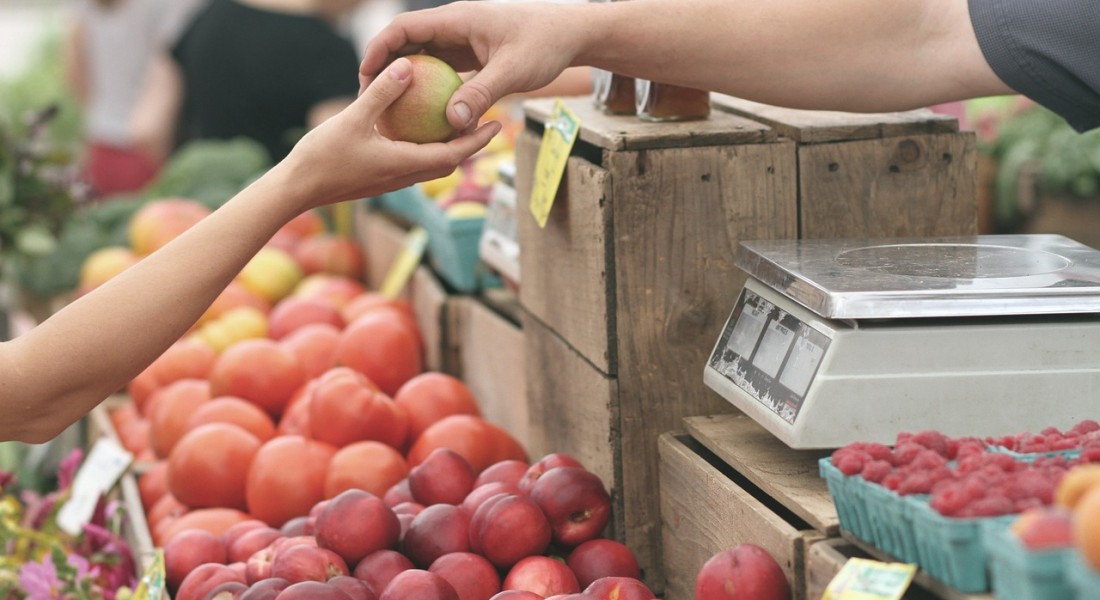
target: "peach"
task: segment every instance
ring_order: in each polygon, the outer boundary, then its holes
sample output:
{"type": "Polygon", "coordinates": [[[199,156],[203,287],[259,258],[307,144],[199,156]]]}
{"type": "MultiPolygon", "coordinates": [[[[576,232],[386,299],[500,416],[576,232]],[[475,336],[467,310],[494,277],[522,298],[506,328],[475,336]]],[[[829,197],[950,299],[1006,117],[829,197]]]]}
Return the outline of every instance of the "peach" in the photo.
{"type": "Polygon", "coordinates": [[[428,505],[441,503],[455,505],[460,504],[471,490],[476,476],[468,461],[456,452],[446,448],[436,448],[421,463],[411,469],[408,476],[410,490],[415,500],[421,504],[428,505]]]}
{"type": "Polygon", "coordinates": [[[276,596],[276,600],[350,600],[350,596],[339,587],[330,585],[325,582],[309,580],[293,583],[285,588],[276,596]]]}
{"type": "Polygon", "coordinates": [[[789,600],[791,596],[790,586],[781,568],[774,558],[765,550],[757,545],[745,543],[719,552],[708,559],[697,574],[694,591],[694,598],[705,598],[709,600],[733,600],[743,598],[752,598],[756,600],[789,600]]]}
{"type": "Polygon", "coordinates": [[[494,565],[482,556],[477,554],[466,552],[452,552],[441,556],[430,564],[428,571],[439,575],[448,581],[456,591],[460,600],[487,600],[501,590],[501,579],[494,565]]]}
{"type": "Polygon", "coordinates": [[[540,554],[549,546],[552,534],[549,521],[535,502],[526,496],[514,494],[500,494],[488,499],[477,509],[470,522],[470,544],[471,550],[482,554],[499,568],[509,568],[524,557],[540,554]]]}
{"type": "Polygon", "coordinates": [[[529,493],[535,482],[548,470],[556,467],[565,466],[583,468],[582,463],[572,456],[565,453],[552,453],[544,456],[534,463],[530,465],[520,480],[517,484],[524,493],[529,493]]]}
{"type": "Polygon", "coordinates": [[[584,593],[595,600],[653,600],[656,596],[644,583],[633,577],[608,576],[600,578],[585,587],[584,593]]]}
{"type": "Polygon", "coordinates": [[[450,584],[441,576],[422,569],[410,569],[400,573],[394,577],[379,596],[379,600],[459,600],[458,594],[450,584]]]}
{"type": "Polygon", "coordinates": [[[218,563],[206,563],[196,567],[185,576],[176,592],[173,596],[174,600],[204,600],[209,592],[221,584],[232,581],[245,582],[241,580],[239,575],[235,570],[224,564],[218,563]]]}
{"type": "Polygon", "coordinates": [[[372,494],[362,490],[351,489],[343,492],[329,500],[317,516],[314,526],[315,536],[320,547],[332,550],[350,565],[355,565],[366,556],[378,550],[395,547],[400,533],[400,524],[393,510],[372,494]]]}
{"type": "Polygon", "coordinates": [[[493,481],[477,487],[469,493],[460,505],[467,515],[472,517],[483,502],[495,495],[504,493],[517,494],[523,495],[516,485],[509,483],[498,481],[493,481]]]}
{"type": "Polygon", "coordinates": [[[263,526],[253,528],[238,535],[229,547],[229,561],[234,562],[242,561],[247,562],[253,555],[267,547],[277,540],[284,537],[283,533],[278,529],[273,528],[260,521],[263,526]]]}
{"type": "Polygon", "coordinates": [[[624,544],[614,540],[597,538],[582,543],[572,550],[567,557],[567,564],[574,571],[582,588],[585,588],[598,579],[611,576],[626,577],[637,579],[640,577],[640,568],[635,554],[624,544]]]}
{"type": "Polygon", "coordinates": [[[581,592],[580,587],[575,575],[569,567],[561,561],[551,557],[538,555],[525,557],[512,566],[505,577],[501,589],[516,589],[529,591],[545,597],[560,594],[571,594],[581,592]]]}
{"type": "Polygon", "coordinates": [[[601,479],[593,473],[582,467],[554,467],[540,476],[531,488],[530,497],[545,513],[551,525],[554,541],[562,546],[573,547],[600,536],[610,519],[611,499],[601,479]]]}
{"type": "Polygon", "coordinates": [[[462,80],[451,66],[438,58],[420,54],[405,57],[412,63],[411,81],[405,92],[383,111],[376,124],[380,133],[393,140],[419,143],[440,142],[449,138],[456,131],[446,117],[446,107],[451,95],[462,85],[462,80]]]}
{"type": "Polygon", "coordinates": [[[171,539],[164,548],[164,559],[166,578],[170,590],[177,590],[185,577],[189,573],[200,565],[207,563],[225,564],[227,560],[227,554],[225,545],[221,538],[200,528],[181,532],[171,539]]]}
{"type": "Polygon", "coordinates": [[[346,594],[353,600],[377,600],[377,595],[368,583],[360,579],[350,576],[338,576],[330,579],[326,582],[330,586],[338,588],[346,594]]]}
{"type": "Polygon", "coordinates": [[[355,567],[352,576],[367,582],[376,593],[386,588],[392,579],[400,573],[410,569],[414,569],[415,565],[403,554],[395,550],[386,549],[374,552],[363,558],[355,567]]]}
{"type": "Polygon", "coordinates": [[[271,576],[286,579],[293,583],[305,581],[316,581],[323,582],[340,575],[348,575],[349,571],[346,562],[336,553],[326,548],[304,544],[297,544],[276,551],[271,567],[271,576]]]}
{"type": "Polygon", "coordinates": [[[508,459],[492,464],[481,472],[475,480],[474,485],[475,489],[480,486],[491,482],[498,481],[512,484],[518,486],[519,482],[527,472],[530,467],[526,462],[514,459],[508,459]]]}
{"type": "Polygon", "coordinates": [[[274,600],[282,590],[292,584],[285,579],[268,577],[250,584],[248,590],[241,594],[238,600],[274,600]]]}
{"type": "Polygon", "coordinates": [[[402,545],[404,553],[418,567],[425,568],[442,555],[454,552],[464,552],[470,550],[470,526],[469,519],[459,507],[447,504],[435,504],[425,508],[413,517],[404,536],[402,545]]]}

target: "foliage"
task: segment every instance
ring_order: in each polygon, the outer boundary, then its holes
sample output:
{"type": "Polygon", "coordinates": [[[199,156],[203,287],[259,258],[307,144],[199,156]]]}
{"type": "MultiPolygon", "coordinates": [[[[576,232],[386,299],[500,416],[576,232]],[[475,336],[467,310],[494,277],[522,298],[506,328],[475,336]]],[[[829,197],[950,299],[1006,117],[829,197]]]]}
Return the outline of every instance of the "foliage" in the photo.
{"type": "Polygon", "coordinates": [[[154,198],[181,197],[197,200],[212,208],[219,206],[271,166],[265,148],[256,141],[244,137],[227,140],[208,139],[192,141],[177,150],[145,192],[145,196],[154,198]]]}
{"type": "Polygon", "coordinates": [[[16,483],[10,475],[0,471],[0,600],[38,599],[85,600],[111,600],[127,593],[135,584],[135,563],[132,549],[119,535],[123,513],[115,503],[106,503],[101,497],[91,520],[77,536],[68,535],[58,524],[57,517],[61,508],[71,495],[72,483],[84,453],[76,449],[60,466],[58,489],[43,496],[28,492],[17,498],[12,492],[16,483]]]}
{"type": "Polygon", "coordinates": [[[1020,218],[1018,200],[1021,196],[1021,170],[1030,167],[1037,168],[1039,192],[1079,199],[1100,199],[1100,130],[1081,134],[1072,129],[1062,118],[1041,106],[1032,106],[1000,123],[995,137],[983,148],[997,160],[998,166],[995,183],[996,215],[999,223],[1009,225],[1020,218]]]}

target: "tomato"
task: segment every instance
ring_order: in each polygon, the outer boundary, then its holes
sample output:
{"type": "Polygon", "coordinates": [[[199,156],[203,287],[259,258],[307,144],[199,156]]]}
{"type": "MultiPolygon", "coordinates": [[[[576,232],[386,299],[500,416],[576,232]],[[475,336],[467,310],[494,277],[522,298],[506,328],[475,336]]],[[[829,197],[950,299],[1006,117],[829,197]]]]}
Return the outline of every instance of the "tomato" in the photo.
{"type": "Polygon", "coordinates": [[[198,529],[207,531],[217,537],[221,537],[229,528],[236,524],[251,519],[248,514],[232,508],[212,507],[191,510],[175,518],[168,527],[164,530],[162,538],[157,542],[157,546],[164,546],[178,533],[191,529],[198,529]]]}
{"type": "Polygon", "coordinates": [[[474,469],[476,474],[495,463],[504,460],[528,460],[526,452],[520,443],[503,429],[479,417],[470,415],[451,415],[440,420],[428,427],[413,444],[406,457],[410,468],[418,465],[434,450],[441,447],[449,449],[464,457],[474,469]]]}
{"type": "Polygon", "coordinates": [[[167,458],[180,437],[185,433],[190,417],[199,406],[211,399],[210,386],[206,380],[198,379],[182,379],[157,390],[149,400],[150,438],[150,445],[158,458],[167,458]]]}
{"type": "Polygon", "coordinates": [[[331,498],[348,489],[362,489],[382,499],[388,489],[408,475],[409,468],[403,456],[395,449],[383,443],[375,441],[363,441],[350,444],[342,448],[333,456],[327,471],[325,481],[325,498],[331,498]]]}
{"type": "Polygon", "coordinates": [[[298,359],[305,373],[307,379],[316,378],[335,365],[336,348],[340,338],[341,329],[329,324],[321,323],[312,323],[299,328],[288,334],[280,340],[281,345],[291,350],[298,359]]]}
{"type": "Polygon", "coordinates": [[[292,518],[307,515],[314,504],[324,499],[324,482],[328,466],[337,449],[333,445],[296,435],[286,435],[274,438],[263,444],[253,459],[247,475],[245,491],[248,509],[253,516],[277,528],[292,518]]]}
{"type": "Polygon", "coordinates": [[[256,404],[274,418],[278,418],[284,410],[291,396],[306,381],[304,372],[294,353],[273,340],[264,338],[254,338],[239,342],[227,348],[219,357],[212,369],[209,377],[211,394],[215,396],[235,396],[256,404]]]}
{"type": "Polygon", "coordinates": [[[201,425],[211,423],[227,423],[239,426],[254,435],[262,442],[274,437],[276,430],[276,426],[271,416],[254,404],[242,399],[230,396],[221,396],[212,399],[198,407],[192,414],[188,420],[186,430],[190,431],[201,425]]]}
{"type": "Polygon", "coordinates": [[[345,328],[338,343],[336,357],[337,364],[350,367],[364,374],[388,395],[392,396],[404,383],[423,371],[422,346],[418,330],[394,308],[376,308],[359,317],[345,328]]]}
{"type": "Polygon", "coordinates": [[[208,423],[199,426],[185,434],[174,447],[169,457],[168,478],[168,488],[175,497],[192,508],[217,507],[245,509],[245,480],[253,458],[261,446],[261,440],[247,430],[231,423],[208,423]]]}
{"type": "Polygon", "coordinates": [[[481,416],[480,409],[474,396],[464,382],[448,374],[436,372],[427,372],[416,376],[401,386],[394,397],[394,402],[404,410],[409,420],[409,438],[413,441],[429,426],[444,417],[456,414],[463,414],[481,416]]]}
{"type": "Polygon", "coordinates": [[[144,507],[151,507],[168,491],[167,482],[167,476],[168,460],[157,460],[143,473],[138,476],[138,485],[140,498],[144,507]]]}

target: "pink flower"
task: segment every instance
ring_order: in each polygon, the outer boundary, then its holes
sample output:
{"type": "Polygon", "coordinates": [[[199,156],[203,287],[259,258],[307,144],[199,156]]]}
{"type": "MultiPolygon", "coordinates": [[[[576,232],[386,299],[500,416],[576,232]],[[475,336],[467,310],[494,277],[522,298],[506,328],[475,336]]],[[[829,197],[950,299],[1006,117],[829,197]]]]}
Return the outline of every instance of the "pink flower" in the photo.
{"type": "Polygon", "coordinates": [[[46,555],[40,563],[28,562],[21,566],[19,570],[19,578],[20,584],[26,593],[26,600],[51,600],[63,598],[63,584],[58,577],[57,570],[50,557],[46,555]]]}

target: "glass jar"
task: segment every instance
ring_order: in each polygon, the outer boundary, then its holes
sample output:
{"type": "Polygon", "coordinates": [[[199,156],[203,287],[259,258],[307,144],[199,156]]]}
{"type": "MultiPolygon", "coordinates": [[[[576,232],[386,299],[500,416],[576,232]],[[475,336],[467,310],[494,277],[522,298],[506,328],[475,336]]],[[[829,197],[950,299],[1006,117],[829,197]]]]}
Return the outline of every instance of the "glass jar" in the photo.
{"type": "Polygon", "coordinates": [[[597,108],[606,114],[619,115],[632,115],[636,113],[635,90],[635,82],[634,78],[622,76],[602,69],[594,69],[593,76],[594,101],[597,108]]]}
{"type": "Polygon", "coordinates": [[[658,122],[704,119],[710,115],[710,91],[638,79],[636,85],[636,113],[642,120],[658,122]]]}

